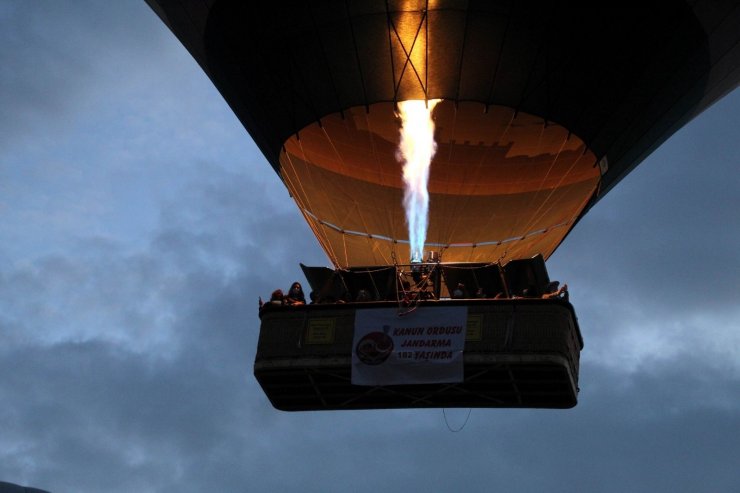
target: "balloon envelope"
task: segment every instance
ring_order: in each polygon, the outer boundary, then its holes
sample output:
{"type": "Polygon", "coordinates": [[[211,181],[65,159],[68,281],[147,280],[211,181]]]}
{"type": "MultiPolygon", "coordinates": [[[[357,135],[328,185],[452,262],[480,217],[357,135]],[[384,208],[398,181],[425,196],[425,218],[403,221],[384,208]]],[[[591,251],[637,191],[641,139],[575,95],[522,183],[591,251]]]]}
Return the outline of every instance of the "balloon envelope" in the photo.
{"type": "Polygon", "coordinates": [[[202,66],[284,182],[332,262],[339,267],[408,262],[408,236],[402,204],[401,166],[395,154],[400,135],[395,103],[409,99],[443,99],[434,112],[438,149],[431,166],[428,250],[440,250],[444,261],[456,262],[522,258],[541,253],[547,258],[589,208],[679,127],[737,85],[740,78],[740,13],[732,1],[660,2],[631,7],[621,2],[596,2],[586,6],[567,3],[468,1],[258,2],[149,0],[150,4],[202,66]]]}

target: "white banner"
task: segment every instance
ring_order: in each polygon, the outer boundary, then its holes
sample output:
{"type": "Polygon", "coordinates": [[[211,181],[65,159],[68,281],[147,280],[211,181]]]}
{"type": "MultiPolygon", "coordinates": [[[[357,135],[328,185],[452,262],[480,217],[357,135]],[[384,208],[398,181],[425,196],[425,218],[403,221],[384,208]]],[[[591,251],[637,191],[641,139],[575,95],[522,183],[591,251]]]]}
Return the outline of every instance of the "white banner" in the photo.
{"type": "Polygon", "coordinates": [[[382,385],[436,383],[454,383],[463,381],[463,352],[466,334],[467,307],[421,307],[400,317],[396,308],[357,310],[355,316],[351,382],[356,385],[382,385]]]}

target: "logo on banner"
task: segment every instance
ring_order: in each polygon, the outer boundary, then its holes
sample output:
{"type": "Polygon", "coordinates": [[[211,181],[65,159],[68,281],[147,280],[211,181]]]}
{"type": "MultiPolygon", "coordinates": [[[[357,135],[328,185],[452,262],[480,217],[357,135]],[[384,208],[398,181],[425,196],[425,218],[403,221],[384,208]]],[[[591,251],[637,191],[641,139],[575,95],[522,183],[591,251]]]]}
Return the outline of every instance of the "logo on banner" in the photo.
{"type": "Polygon", "coordinates": [[[361,338],[355,349],[355,353],[361,362],[368,365],[379,365],[386,361],[392,353],[394,348],[394,344],[393,340],[389,334],[390,326],[384,324],[382,332],[376,331],[368,333],[361,338]]]}
{"type": "Polygon", "coordinates": [[[463,353],[467,322],[467,307],[422,307],[401,317],[395,308],[384,308],[357,310],[355,314],[351,382],[356,385],[385,385],[431,383],[451,383],[463,381],[463,353]]]}

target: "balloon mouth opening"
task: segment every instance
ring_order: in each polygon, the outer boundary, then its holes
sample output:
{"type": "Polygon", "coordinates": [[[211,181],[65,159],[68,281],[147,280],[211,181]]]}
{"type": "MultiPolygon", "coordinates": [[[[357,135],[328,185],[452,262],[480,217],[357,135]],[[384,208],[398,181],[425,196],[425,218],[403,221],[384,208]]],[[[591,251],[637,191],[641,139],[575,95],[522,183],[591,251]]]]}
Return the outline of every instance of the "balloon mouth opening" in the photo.
{"type": "Polygon", "coordinates": [[[547,257],[561,241],[597,186],[600,174],[595,155],[576,134],[569,135],[566,128],[552,122],[544,126],[542,118],[522,111],[515,115],[512,108],[492,104],[485,114],[480,103],[443,101],[434,108],[435,139],[441,148],[431,163],[429,181],[423,189],[429,194],[429,227],[423,244],[410,242],[403,203],[404,189],[402,166],[398,158],[399,114],[391,101],[371,104],[369,114],[363,106],[349,108],[343,115],[336,113],[322,118],[322,126],[312,123],[285,141],[280,156],[280,175],[332,263],[337,267],[424,263],[430,250],[439,251],[445,262],[473,262],[495,260],[508,251],[507,258],[528,257],[540,251],[547,257]]]}

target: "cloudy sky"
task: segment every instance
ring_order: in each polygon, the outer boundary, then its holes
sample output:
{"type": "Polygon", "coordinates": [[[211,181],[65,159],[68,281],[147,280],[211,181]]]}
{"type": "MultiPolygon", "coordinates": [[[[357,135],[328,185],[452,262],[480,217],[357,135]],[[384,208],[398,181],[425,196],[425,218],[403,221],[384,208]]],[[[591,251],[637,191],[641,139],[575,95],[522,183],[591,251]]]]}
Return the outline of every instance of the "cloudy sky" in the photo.
{"type": "MultiPolygon", "coordinates": [[[[580,403],[570,411],[473,409],[463,431],[450,433],[441,410],[287,413],[273,410],[251,374],[258,333],[257,297],[300,278],[298,262],[325,266],[327,261],[279,181],[202,71],[143,1],[95,2],[2,0],[0,10],[0,480],[61,492],[361,491],[740,491],[740,108],[740,91],[731,94],[678,132],[589,213],[549,262],[550,276],[568,282],[586,345],[582,354],[580,403]]],[[[463,424],[468,410],[450,410],[446,416],[452,428],[463,424]]]]}

